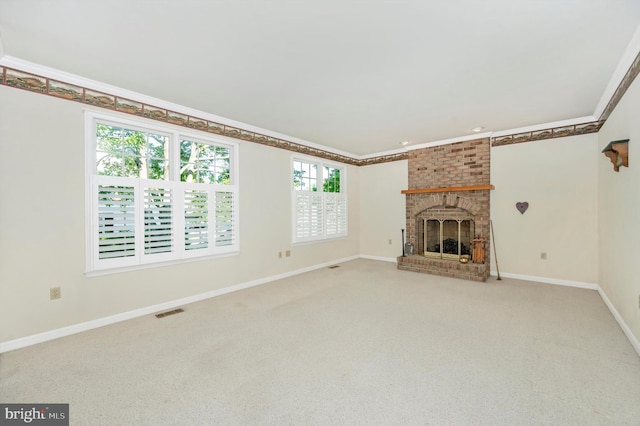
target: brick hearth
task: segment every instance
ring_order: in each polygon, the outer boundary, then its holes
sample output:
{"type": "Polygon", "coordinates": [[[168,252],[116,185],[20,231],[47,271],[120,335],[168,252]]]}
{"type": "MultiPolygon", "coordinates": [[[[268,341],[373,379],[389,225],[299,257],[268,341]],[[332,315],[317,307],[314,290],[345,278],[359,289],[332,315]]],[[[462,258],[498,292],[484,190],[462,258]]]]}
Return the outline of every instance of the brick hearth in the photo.
{"type": "Polygon", "coordinates": [[[448,277],[465,279],[473,281],[486,281],[489,276],[489,268],[484,264],[477,264],[469,263],[465,264],[451,260],[430,258],[419,255],[412,255],[398,258],[398,269],[448,277]]]}
{"type": "Polygon", "coordinates": [[[406,193],[406,242],[411,243],[416,250],[412,256],[398,257],[398,269],[485,282],[489,275],[490,264],[489,260],[490,196],[490,189],[455,190],[461,187],[490,187],[490,139],[480,139],[458,143],[410,151],[408,158],[409,190],[428,190],[437,189],[442,192],[432,193],[406,193]],[[486,246],[484,263],[462,263],[457,259],[443,259],[423,256],[424,249],[421,239],[419,221],[426,217],[471,219],[474,224],[474,236],[480,236],[486,239],[486,246]]]}

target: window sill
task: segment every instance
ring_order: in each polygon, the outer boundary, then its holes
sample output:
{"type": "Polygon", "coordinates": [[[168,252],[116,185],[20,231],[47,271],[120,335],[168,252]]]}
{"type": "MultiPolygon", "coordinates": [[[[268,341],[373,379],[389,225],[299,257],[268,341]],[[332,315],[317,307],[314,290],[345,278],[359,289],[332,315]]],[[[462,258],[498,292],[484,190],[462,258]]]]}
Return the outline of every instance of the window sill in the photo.
{"type": "Polygon", "coordinates": [[[197,262],[228,257],[239,255],[240,251],[237,251],[228,253],[198,257],[188,258],[163,262],[150,263],[124,267],[90,271],[85,272],[85,277],[89,278],[120,273],[164,267],[184,264],[187,263],[197,262]]]}
{"type": "Polygon", "coordinates": [[[342,235],[344,236],[333,237],[314,240],[297,242],[293,242],[292,245],[293,247],[300,246],[316,244],[321,243],[331,242],[348,239],[348,235],[342,235]]]}

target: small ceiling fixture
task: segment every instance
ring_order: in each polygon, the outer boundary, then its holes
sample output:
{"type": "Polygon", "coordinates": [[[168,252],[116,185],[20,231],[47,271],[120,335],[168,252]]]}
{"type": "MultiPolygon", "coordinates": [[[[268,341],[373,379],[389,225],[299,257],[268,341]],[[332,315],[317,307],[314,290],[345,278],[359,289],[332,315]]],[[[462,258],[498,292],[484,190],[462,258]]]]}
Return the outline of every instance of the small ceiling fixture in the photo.
{"type": "Polygon", "coordinates": [[[403,146],[409,145],[407,144],[411,143],[408,141],[404,141],[399,143],[403,146]]]}
{"type": "Polygon", "coordinates": [[[476,127],[475,127],[471,129],[469,129],[473,132],[477,132],[476,133],[481,131],[484,130],[484,127],[480,126],[476,127]]]}

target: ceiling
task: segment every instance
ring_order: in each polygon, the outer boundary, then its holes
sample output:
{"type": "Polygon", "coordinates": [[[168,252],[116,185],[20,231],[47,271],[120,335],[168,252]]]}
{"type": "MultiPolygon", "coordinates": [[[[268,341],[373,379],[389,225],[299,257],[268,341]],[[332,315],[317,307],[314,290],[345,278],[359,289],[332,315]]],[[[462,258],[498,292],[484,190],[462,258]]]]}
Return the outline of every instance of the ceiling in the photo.
{"type": "Polygon", "coordinates": [[[269,0],[108,0],[0,0],[0,38],[6,55],[95,80],[359,156],[399,149],[402,141],[418,144],[471,135],[471,128],[483,126],[483,132],[493,132],[593,115],[640,22],[640,1],[636,0],[338,0],[309,1],[269,0]]]}

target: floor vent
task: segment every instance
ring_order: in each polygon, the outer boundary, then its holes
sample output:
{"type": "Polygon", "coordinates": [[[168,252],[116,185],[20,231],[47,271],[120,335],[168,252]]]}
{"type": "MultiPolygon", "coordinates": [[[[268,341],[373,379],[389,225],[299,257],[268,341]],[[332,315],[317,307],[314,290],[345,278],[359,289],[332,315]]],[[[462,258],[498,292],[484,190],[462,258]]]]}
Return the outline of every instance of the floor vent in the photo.
{"type": "Polygon", "coordinates": [[[332,265],[334,266],[330,266],[327,268],[332,269],[338,268],[341,266],[339,265],[332,265]]]}
{"type": "Polygon", "coordinates": [[[158,318],[162,318],[167,316],[176,314],[184,312],[185,311],[181,308],[179,308],[174,310],[161,313],[154,315],[158,318]]]}

